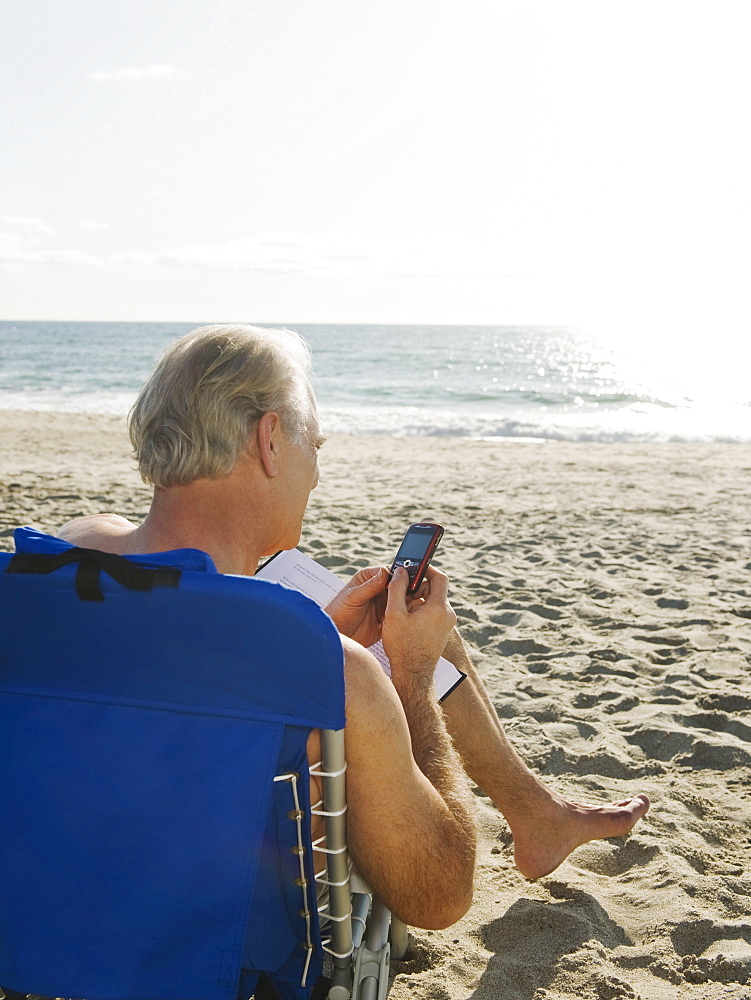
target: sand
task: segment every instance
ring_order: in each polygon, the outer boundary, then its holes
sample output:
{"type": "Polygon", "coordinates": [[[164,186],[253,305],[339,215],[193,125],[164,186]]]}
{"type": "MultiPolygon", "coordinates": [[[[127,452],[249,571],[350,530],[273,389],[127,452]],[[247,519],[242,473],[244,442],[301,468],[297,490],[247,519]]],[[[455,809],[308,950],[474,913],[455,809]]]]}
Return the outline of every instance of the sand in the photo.
{"type": "MultiPolygon", "coordinates": [[[[449,575],[461,628],[508,732],[527,762],[562,794],[585,801],[609,801],[646,790],[654,808],[629,837],[584,845],[550,877],[529,884],[514,870],[508,827],[487,798],[476,790],[481,836],[474,904],[462,922],[444,932],[416,931],[410,960],[395,966],[391,997],[491,1000],[751,998],[751,556],[749,516],[751,449],[732,445],[624,445],[339,437],[332,439],[322,451],[322,481],[311,500],[302,547],[341,575],[389,559],[406,524],[419,517],[439,520],[447,529],[437,562],[449,575]]],[[[149,495],[133,470],[122,420],[96,416],[0,412],[0,546],[12,548],[11,528],[26,523],[53,532],[69,517],[105,509],[138,518],[147,510],[149,495]]]]}

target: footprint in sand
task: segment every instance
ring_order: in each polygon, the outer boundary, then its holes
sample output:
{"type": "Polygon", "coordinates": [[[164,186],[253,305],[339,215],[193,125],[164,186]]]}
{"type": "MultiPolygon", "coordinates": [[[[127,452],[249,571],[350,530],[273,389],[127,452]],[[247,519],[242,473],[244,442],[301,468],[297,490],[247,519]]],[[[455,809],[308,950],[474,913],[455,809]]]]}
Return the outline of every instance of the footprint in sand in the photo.
{"type": "Polygon", "coordinates": [[[689,606],[689,602],[683,599],[660,597],[656,602],[657,606],[663,609],[687,610],[689,606]]]}
{"type": "Polygon", "coordinates": [[[699,706],[706,709],[723,711],[734,714],[751,711],[751,697],[734,694],[729,695],[716,693],[712,693],[699,697],[698,702],[699,706]]]}
{"type": "Polygon", "coordinates": [[[484,925],[479,934],[486,949],[495,953],[494,964],[498,970],[507,967],[510,975],[518,969],[536,969],[539,965],[541,955],[549,956],[551,963],[562,956],[576,951],[587,941],[599,941],[607,948],[615,948],[630,943],[621,927],[611,919],[594,897],[556,882],[544,883],[554,901],[522,898],[511,905],[504,915],[484,925]]]}
{"type": "Polygon", "coordinates": [[[491,619],[501,624],[516,624],[523,623],[540,626],[540,622],[536,622],[534,618],[542,618],[548,620],[557,621],[564,617],[563,613],[553,608],[538,604],[524,604],[516,602],[506,601],[498,604],[499,614],[491,615],[491,619]],[[514,611],[525,618],[520,617],[514,620],[507,616],[514,611]]]}
{"type": "Polygon", "coordinates": [[[751,750],[732,745],[727,742],[714,742],[698,740],[694,743],[691,754],[676,756],[675,761],[678,765],[695,769],[706,769],[721,772],[730,771],[736,768],[751,768],[751,750]]]}
{"type": "Polygon", "coordinates": [[[604,648],[600,649],[594,649],[589,654],[591,658],[613,663],[623,659],[628,659],[628,656],[616,650],[609,648],[604,648]]]}
{"type": "Polygon", "coordinates": [[[572,863],[579,868],[612,878],[616,878],[626,872],[645,867],[655,858],[662,853],[661,848],[655,843],[643,837],[632,834],[625,844],[611,841],[593,842],[580,847],[572,858],[572,863]]]}
{"type": "Polygon", "coordinates": [[[704,729],[719,733],[728,733],[745,742],[751,742],[751,726],[744,723],[722,712],[714,711],[715,712],[701,713],[684,717],[680,720],[686,725],[697,728],[704,729]]]}
{"type": "Polygon", "coordinates": [[[659,666],[669,666],[682,661],[692,654],[693,650],[686,646],[682,646],[666,650],[656,650],[647,654],[647,659],[651,662],[659,666]]]}
{"type": "Polygon", "coordinates": [[[682,971],[687,981],[699,983],[703,982],[748,983],[751,972],[751,928],[746,921],[730,922],[719,922],[706,919],[691,922],[685,921],[678,924],[670,935],[676,952],[682,958],[682,971]]]}
{"type": "Polygon", "coordinates": [[[527,655],[531,653],[539,653],[543,654],[551,652],[551,648],[547,646],[530,639],[506,639],[496,644],[496,649],[504,656],[523,655],[527,655]]]}
{"type": "Polygon", "coordinates": [[[631,733],[623,733],[626,741],[641,748],[649,760],[670,761],[674,759],[680,754],[685,754],[691,750],[693,742],[689,733],[684,730],[670,730],[660,727],[654,727],[644,726],[631,733]]]}
{"type": "Polygon", "coordinates": [[[629,711],[637,706],[641,703],[639,698],[632,696],[624,696],[618,700],[609,704],[603,706],[604,711],[608,714],[612,714],[629,711]]]}

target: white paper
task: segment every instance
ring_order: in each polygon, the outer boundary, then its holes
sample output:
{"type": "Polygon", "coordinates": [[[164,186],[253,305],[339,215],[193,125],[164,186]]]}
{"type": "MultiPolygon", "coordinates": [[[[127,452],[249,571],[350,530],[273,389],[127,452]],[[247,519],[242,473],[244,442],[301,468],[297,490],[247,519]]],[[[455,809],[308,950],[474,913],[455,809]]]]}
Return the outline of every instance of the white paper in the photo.
{"type": "Polygon", "coordinates": [[[321,607],[325,607],[343,587],[343,582],[333,573],[297,549],[280,552],[261,567],[256,573],[257,577],[281,584],[302,593],[313,600],[321,607]]]}
{"type": "MultiPolygon", "coordinates": [[[[324,608],[343,587],[345,583],[338,576],[297,549],[279,552],[262,566],[255,575],[259,578],[277,583],[300,592],[324,608]]],[[[434,676],[434,686],[437,698],[441,700],[466,676],[444,657],[439,657],[434,676]]],[[[389,677],[391,673],[390,663],[380,640],[369,648],[389,677]]]]}

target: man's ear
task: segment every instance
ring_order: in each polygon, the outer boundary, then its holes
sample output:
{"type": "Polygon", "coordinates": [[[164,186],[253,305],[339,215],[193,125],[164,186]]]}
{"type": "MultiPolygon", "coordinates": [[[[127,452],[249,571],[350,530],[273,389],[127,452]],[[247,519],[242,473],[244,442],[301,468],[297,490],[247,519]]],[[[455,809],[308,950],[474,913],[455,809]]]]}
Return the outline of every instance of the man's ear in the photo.
{"type": "Polygon", "coordinates": [[[257,455],[267,475],[272,478],[279,474],[281,466],[281,458],[282,430],[280,418],[275,412],[266,412],[258,421],[255,432],[257,455]]]}

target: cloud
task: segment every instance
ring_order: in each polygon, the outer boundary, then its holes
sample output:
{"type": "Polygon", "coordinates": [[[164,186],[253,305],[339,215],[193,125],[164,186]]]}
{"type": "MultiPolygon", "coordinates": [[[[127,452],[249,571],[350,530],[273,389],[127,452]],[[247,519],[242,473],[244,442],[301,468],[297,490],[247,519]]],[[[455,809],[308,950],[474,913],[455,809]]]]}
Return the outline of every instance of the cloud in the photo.
{"type": "Polygon", "coordinates": [[[0,264],[10,265],[20,263],[56,263],[95,266],[102,266],[105,262],[100,258],[77,250],[69,249],[26,250],[13,245],[7,245],[3,240],[3,234],[0,234],[0,264]]]}
{"type": "Polygon", "coordinates": [[[174,66],[167,64],[153,64],[141,67],[122,67],[112,70],[93,71],[87,74],[87,78],[97,83],[126,82],[140,81],[145,79],[170,78],[176,75],[178,71],[174,66]]]}
{"type": "MultiPolygon", "coordinates": [[[[334,233],[314,234],[291,231],[266,232],[231,241],[192,243],[156,253],[145,247],[133,252],[97,256],[72,246],[66,246],[42,220],[17,217],[0,218],[0,262],[56,262],[93,266],[108,265],[132,267],[144,270],[161,268],[240,272],[341,278],[428,277],[503,277],[518,270],[503,264],[493,248],[455,237],[395,234],[334,233]]],[[[80,221],[75,226],[80,231],[96,232],[108,228],[97,222],[80,221]]]]}
{"type": "Polygon", "coordinates": [[[260,234],[228,242],[190,244],[156,254],[140,252],[120,255],[116,259],[122,263],[143,266],[169,266],[338,277],[431,276],[462,276],[497,275],[504,271],[492,248],[474,243],[461,245],[455,238],[392,234],[387,235],[342,233],[316,234],[283,231],[260,234]]]}
{"type": "Polygon", "coordinates": [[[17,238],[34,238],[50,236],[55,232],[50,226],[38,218],[22,216],[0,216],[0,226],[4,232],[4,235],[14,234],[17,238]]]}
{"type": "Polygon", "coordinates": [[[11,265],[22,263],[63,263],[79,265],[99,266],[104,262],[99,258],[74,248],[61,247],[57,244],[53,228],[38,218],[15,216],[0,216],[0,264],[11,265]]]}
{"type": "Polygon", "coordinates": [[[105,262],[101,258],[94,255],[73,249],[52,249],[54,250],[44,251],[35,256],[27,258],[38,262],[72,264],[99,267],[103,266],[105,262]]]}

